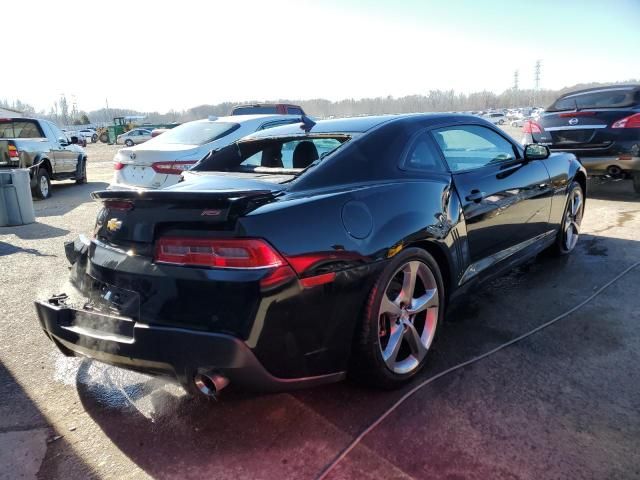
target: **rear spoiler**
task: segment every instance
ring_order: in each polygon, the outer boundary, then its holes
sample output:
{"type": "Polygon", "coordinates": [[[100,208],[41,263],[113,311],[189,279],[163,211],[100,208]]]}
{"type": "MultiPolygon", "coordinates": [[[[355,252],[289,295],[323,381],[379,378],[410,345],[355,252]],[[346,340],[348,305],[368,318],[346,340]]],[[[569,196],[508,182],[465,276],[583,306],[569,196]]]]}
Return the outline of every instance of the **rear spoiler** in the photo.
{"type": "Polygon", "coordinates": [[[262,190],[247,190],[187,191],[147,190],[103,190],[91,192],[91,198],[98,201],[114,200],[144,201],[177,202],[206,201],[225,200],[233,201],[243,199],[262,197],[271,197],[280,191],[262,190]]]}

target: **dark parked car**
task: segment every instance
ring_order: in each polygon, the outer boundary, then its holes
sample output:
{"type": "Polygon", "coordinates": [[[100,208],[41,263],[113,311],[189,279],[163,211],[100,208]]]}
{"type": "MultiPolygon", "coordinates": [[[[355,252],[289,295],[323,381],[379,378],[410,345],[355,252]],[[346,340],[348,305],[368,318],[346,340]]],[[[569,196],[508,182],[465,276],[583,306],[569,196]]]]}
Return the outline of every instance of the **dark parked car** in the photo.
{"type": "Polygon", "coordinates": [[[20,118],[0,118],[0,169],[28,168],[30,173],[32,194],[41,199],[47,199],[51,194],[51,180],[61,180],[74,179],[78,185],[87,182],[86,166],[87,158],[85,151],[78,144],[78,138],[74,136],[69,137],[54,124],[46,120],[18,117],[20,118]]]}
{"type": "Polygon", "coordinates": [[[296,124],[261,131],[210,154],[184,174],[185,181],[161,191],[103,191],[92,194],[102,205],[91,242],[81,239],[66,245],[75,290],[35,304],[43,329],[65,355],[87,355],[110,364],[176,378],[188,389],[211,395],[230,382],[258,390],[288,389],[340,380],[349,371],[353,377],[384,388],[395,387],[412,378],[424,364],[447,305],[478,284],[505,271],[548,248],[564,255],[576,246],[585,202],[586,172],[571,153],[550,154],[545,146],[530,145],[526,150],[491,123],[476,117],[446,113],[333,120],[296,124]]]}
{"type": "Polygon", "coordinates": [[[540,143],[548,146],[553,151],[567,151],[575,154],[586,168],[589,176],[605,176],[631,178],[636,192],[640,194],[640,85],[617,85],[608,87],[600,87],[568,93],[559,98],[543,113],[538,122],[532,121],[525,123],[523,130],[525,134],[524,143],[540,143]]]}
{"type": "Polygon", "coordinates": [[[232,109],[231,115],[244,115],[267,114],[298,115],[305,115],[305,113],[300,106],[291,104],[246,104],[244,105],[238,105],[232,109]]]}

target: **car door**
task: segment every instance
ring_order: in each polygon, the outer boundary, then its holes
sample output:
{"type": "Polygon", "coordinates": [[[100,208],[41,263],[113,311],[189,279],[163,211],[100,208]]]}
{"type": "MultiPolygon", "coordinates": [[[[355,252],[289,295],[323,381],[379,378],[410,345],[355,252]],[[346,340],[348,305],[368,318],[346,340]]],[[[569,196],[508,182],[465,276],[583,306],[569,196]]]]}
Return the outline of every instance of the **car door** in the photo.
{"type": "Polygon", "coordinates": [[[76,168],[77,154],[71,145],[70,140],[65,133],[60,130],[55,124],[49,123],[53,138],[51,143],[56,165],[55,168],[55,173],[65,173],[74,172],[76,168]]]}
{"type": "Polygon", "coordinates": [[[537,240],[553,232],[549,224],[552,193],[548,171],[542,160],[525,161],[522,149],[510,141],[496,129],[480,125],[455,125],[431,130],[452,175],[454,184],[460,198],[467,227],[467,237],[474,274],[498,266],[499,262],[526,249],[537,240]]]}

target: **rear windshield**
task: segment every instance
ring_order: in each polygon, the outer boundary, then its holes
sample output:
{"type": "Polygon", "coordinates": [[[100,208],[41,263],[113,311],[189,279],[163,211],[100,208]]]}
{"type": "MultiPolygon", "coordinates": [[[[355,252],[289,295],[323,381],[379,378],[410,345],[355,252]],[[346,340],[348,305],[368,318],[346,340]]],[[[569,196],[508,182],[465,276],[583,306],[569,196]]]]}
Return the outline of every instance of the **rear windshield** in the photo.
{"type": "Polygon", "coordinates": [[[318,163],[349,140],[350,136],[343,134],[337,134],[318,137],[305,136],[301,137],[271,138],[239,142],[230,145],[217,151],[213,151],[191,169],[193,171],[211,171],[280,174],[286,173],[297,174],[309,167],[318,163]]]}
{"type": "Polygon", "coordinates": [[[17,138],[44,138],[43,132],[42,132],[38,123],[34,121],[26,120],[0,120],[0,138],[8,139],[17,138]]]}
{"type": "Polygon", "coordinates": [[[227,135],[240,127],[237,123],[198,121],[196,122],[191,122],[175,127],[152,139],[147,144],[152,143],[194,145],[204,145],[227,135]]]}
{"type": "Polygon", "coordinates": [[[621,108],[631,106],[639,100],[639,92],[636,90],[625,88],[623,89],[613,89],[594,91],[568,95],[557,100],[547,111],[561,111],[590,108],[621,108]]]}
{"type": "Polygon", "coordinates": [[[277,114],[278,112],[276,106],[249,106],[247,107],[237,107],[232,111],[232,115],[242,115],[265,114],[277,114]]]}

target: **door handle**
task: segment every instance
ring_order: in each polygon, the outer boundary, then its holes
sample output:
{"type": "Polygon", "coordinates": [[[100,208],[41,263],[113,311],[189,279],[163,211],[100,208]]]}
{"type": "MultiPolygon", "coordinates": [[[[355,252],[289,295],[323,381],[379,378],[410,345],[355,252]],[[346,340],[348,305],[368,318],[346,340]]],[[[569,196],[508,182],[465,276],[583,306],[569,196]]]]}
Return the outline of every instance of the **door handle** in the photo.
{"type": "Polygon", "coordinates": [[[482,192],[476,189],[472,190],[471,190],[470,194],[464,198],[468,201],[472,201],[476,203],[480,203],[484,197],[485,196],[484,192],[482,192]]]}

